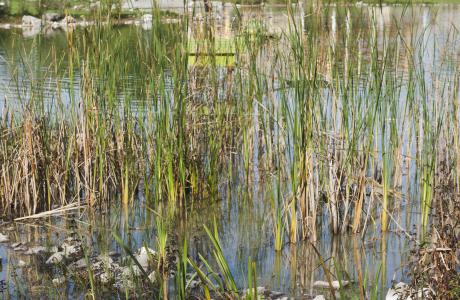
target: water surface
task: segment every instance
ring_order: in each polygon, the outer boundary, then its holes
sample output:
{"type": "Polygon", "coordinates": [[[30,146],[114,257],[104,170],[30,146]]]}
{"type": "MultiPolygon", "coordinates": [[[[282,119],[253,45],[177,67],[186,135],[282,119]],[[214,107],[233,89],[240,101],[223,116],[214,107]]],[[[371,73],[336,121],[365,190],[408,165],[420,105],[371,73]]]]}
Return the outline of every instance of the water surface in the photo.
{"type": "MultiPolygon", "coordinates": [[[[273,249],[272,210],[268,200],[278,188],[289,190],[285,187],[278,187],[274,178],[259,166],[258,139],[254,137],[255,148],[251,163],[251,181],[248,185],[243,175],[244,165],[241,153],[234,153],[234,170],[219,175],[219,187],[217,195],[192,203],[185,214],[177,217],[171,239],[185,237],[188,241],[190,257],[197,259],[199,253],[210,259],[211,244],[203,229],[203,225],[211,226],[216,219],[225,256],[240,288],[245,286],[249,257],[257,262],[258,284],[299,298],[326,292],[313,288],[314,280],[325,280],[323,268],[311,242],[287,243],[279,253],[273,249]]],[[[0,114],[4,109],[21,111],[30,98],[44,99],[46,103],[55,103],[56,98],[66,106],[72,106],[80,96],[80,70],[76,68],[69,77],[66,33],[58,31],[25,38],[20,30],[2,30],[0,36],[0,114]],[[50,52],[62,57],[59,69],[50,69],[50,52]]],[[[355,43],[352,33],[369,29],[370,20],[376,19],[379,44],[399,33],[409,39],[415,32],[430,31],[424,37],[426,50],[420,62],[427,65],[426,73],[431,71],[432,62],[441,56],[442,46],[451,39],[460,18],[460,6],[418,6],[407,8],[400,6],[370,7],[366,6],[354,7],[326,6],[322,24],[312,24],[306,7],[295,8],[294,18],[307,36],[314,26],[323,26],[319,33],[325,44],[336,44],[338,57],[347,57],[344,48],[343,26],[350,27],[346,43],[355,43]]],[[[117,202],[99,212],[94,213],[85,208],[60,216],[43,218],[38,222],[23,222],[9,223],[0,227],[0,232],[9,232],[16,240],[30,244],[54,244],[66,237],[71,230],[80,234],[89,247],[100,253],[112,250],[123,252],[110,236],[113,230],[118,231],[126,242],[135,250],[145,243],[154,248],[156,235],[155,216],[148,208],[150,202],[140,194],[131,208],[122,208],[117,202]]],[[[408,281],[406,269],[410,247],[407,237],[397,226],[392,226],[389,233],[382,235],[377,222],[370,224],[364,235],[332,235],[327,222],[319,220],[317,241],[313,243],[330,268],[340,269],[343,275],[356,282],[358,272],[366,273],[370,281],[379,279],[382,296],[393,281],[408,281]]],[[[12,298],[57,296],[82,299],[87,290],[69,281],[65,286],[52,288],[50,282],[56,275],[56,270],[44,268],[42,263],[4,245],[0,245],[0,280],[5,280],[12,298]],[[15,267],[20,259],[26,261],[27,267],[15,267]]],[[[403,195],[394,212],[394,217],[405,230],[410,231],[420,224],[420,209],[409,200],[417,196],[419,189],[413,176],[405,176],[401,187],[403,195]]],[[[272,34],[283,34],[289,26],[289,15],[283,7],[241,8],[243,23],[261,19],[272,34]]],[[[234,37],[236,14],[230,5],[217,10],[215,37],[226,39],[234,37]]],[[[123,79],[125,88],[116,96],[121,100],[129,96],[134,107],[142,101],[143,77],[134,70],[123,79]]],[[[137,36],[149,36],[149,30],[133,26],[121,26],[114,28],[127,45],[134,44],[137,36]]],[[[354,299],[359,293],[356,283],[345,292],[354,299]]],[[[258,105],[254,109],[254,127],[258,129],[258,105]]],[[[84,30],[78,30],[72,34],[80,35],[85,34],[84,30]]],[[[321,219],[327,220],[327,213],[325,209],[321,219]]],[[[265,69],[270,72],[269,64],[265,69]]]]}

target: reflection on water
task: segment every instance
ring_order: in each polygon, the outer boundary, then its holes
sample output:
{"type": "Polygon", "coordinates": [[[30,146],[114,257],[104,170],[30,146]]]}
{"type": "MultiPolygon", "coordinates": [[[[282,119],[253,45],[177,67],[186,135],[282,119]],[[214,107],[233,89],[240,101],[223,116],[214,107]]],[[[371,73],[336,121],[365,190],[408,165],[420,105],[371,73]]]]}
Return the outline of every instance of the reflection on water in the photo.
{"type": "MultiPolygon", "coordinates": [[[[275,252],[271,241],[271,235],[265,211],[245,208],[244,212],[232,207],[230,203],[223,201],[204,208],[198,207],[191,212],[188,219],[178,220],[178,234],[188,236],[190,257],[197,260],[199,253],[210,259],[209,250],[212,246],[202,229],[202,224],[211,225],[215,216],[219,221],[220,236],[226,258],[237,280],[238,286],[244,286],[249,256],[257,262],[258,281],[259,285],[298,296],[315,295],[326,291],[312,287],[316,280],[325,280],[324,272],[313,246],[308,242],[303,242],[296,245],[288,245],[280,252],[275,252]]],[[[91,225],[86,223],[88,217],[83,211],[79,214],[46,219],[34,224],[19,223],[1,227],[13,232],[18,241],[26,241],[29,246],[38,245],[56,244],[68,237],[69,233],[74,230],[83,237],[86,246],[98,253],[107,253],[113,250],[121,254],[122,250],[111,238],[111,230],[121,231],[125,240],[134,249],[140,248],[144,242],[154,248],[155,230],[153,223],[154,214],[145,213],[145,209],[140,208],[128,213],[118,210],[113,210],[93,220],[91,225]],[[77,223],[76,228],[71,230],[75,219],[77,223]]],[[[384,263],[386,269],[384,282],[387,287],[392,281],[404,279],[402,266],[407,259],[408,249],[404,238],[396,233],[388,233],[385,241],[376,236],[368,235],[363,240],[358,236],[332,236],[325,230],[315,245],[332,270],[340,270],[345,279],[357,280],[358,274],[374,279],[384,263]]],[[[11,293],[18,296],[22,294],[33,296],[52,294],[47,288],[57,275],[56,271],[43,266],[44,260],[31,256],[25,255],[23,251],[15,251],[8,247],[0,247],[0,252],[2,259],[1,279],[9,279],[11,293]],[[26,267],[18,267],[19,261],[25,261],[26,267]],[[21,289],[17,290],[19,284],[21,289]]],[[[70,281],[67,286],[59,288],[59,294],[69,297],[79,297],[86,292],[73,287],[70,281]]],[[[357,285],[346,293],[355,298],[359,292],[357,285]]],[[[233,204],[237,205],[237,199],[232,199],[233,204]]]]}
{"type": "MultiPolygon", "coordinates": [[[[281,252],[274,251],[271,210],[266,200],[273,196],[277,187],[272,184],[270,177],[262,179],[258,161],[258,139],[254,138],[255,143],[251,166],[252,178],[251,187],[244,187],[245,183],[238,172],[221,175],[222,183],[219,188],[218,196],[201,203],[195,203],[185,216],[178,217],[172,238],[177,240],[188,239],[190,257],[197,259],[199,253],[210,259],[211,244],[203,230],[203,225],[210,225],[217,219],[224,254],[241,288],[245,283],[249,256],[257,262],[258,284],[301,297],[325,292],[314,289],[313,284],[316,280],[325,280],[324,270],[314,246],[318,250],[328,267],[355,283],[348,292],[351,299],[359,295],[358,281],[379,279],[382,288],[390,285],[393,280],[398,281],[404,280],[404,270],[409,248],[407,237],[397,229],[382,236],[379,232],[377,222],[373,220],[364,235],[331,235],[330,228],[319,219],[319,234],[314,245],[307,241],[295,245],[287,243],[281,252]]],[[[375,19],[378,26],[379,43],[384,43],[388,35],[400,34],[409,40],[413,35],[412,30],[423,30],[429,28],[430,34],[425,36],[426,50],[422,62],[428,64],[441,55],[436,45],[443,45],[450,37],[451,29],[460,16],[460,6],[413,7],[409,9],[391,6],[342,8],[333,6],[308,8],[299,6],[290,13],[281,7],[249,8],[241,9],[243,23],[249,23],[254,19],[263,20],[270,33],[278,34],[287,30],[291,17],[307,36],[315,25],[325,29],[319,33],[324,44],[332,43],[344,62],[353,53],[342,53],[343,37],[337,27],[347,26],[346,43],[359,42],[352,36],[362,30],[369,30],[369,20],[375,19]],[[309,9],[325,9],[321,24],[313,23],[309,18],[309,9]],[[399,27],[395,27],[395,18],[399,21],[399,27]]],[[[63,32],[48,36],[38,36],[34,39],[23,38],[20,31],[0,31],[0,114],[6,104],[12,109],[22,110],[21,103],[33,97],[47,99],[51,104],[56,98],[66,106],[73,105],[72,99],[78,99],[81,84],[78,68],[74,70],[72,78],[68,76],[67,40],[63,32]],[[63,55],[59,70],[49,68],[50,53],[63,55]],[[47,87],[38,91],[34,86],[47,87]]],[[[82,209],[75,213],[57,217],[45,218],[36,223],[18,223],[3,225],[0,231],[9,230],[16,239],[31,245],[53,244],[65,238],[69,231],[75,231],[83,236],[88,247],[100,253],[111,251],[123,252],[111,237],[112,230],[118,231],[131,248],[138,249],[144,242],[153,247],[156,234],[154,218],[155,214],[146,209],[147,201],[140,195],[133,208],[126,210],[115,205],[92,217],[93,212],[82,209]]],[[[8,280],[11,294],[20,296],[25,294],[46,296],[52,293],[62,296],[79,298],[86,293],[71,283],[52,292],[47,288],[54,277],[53,270],[42,267],[42,263],[8,247],[0,246],[0,280],[8,280]],[[25,260],[26,267],[15,268],[20,260],[25,260]]],[[[401,227],[410,230],[413,225],[419,223],[418,207],[411,207],[406,201],[418,190],[412,179],[403,177],[402,190],[406,191],[401,208],[394,216],[401,227]]],[[[232,38],[236,25],[236,14],[231,6],[225,6],[220,9],[213,33],[217,38],[232,38]]],[[[126,78],[126,90],[134,100],[143,96],[137,94],[142,87],[142,77],[133,70],[126,78]]],[[[134,31],[141,35],[149,35],[148,31],[131,27],[119,27],[120,36],[126,39],[126,43],[135,43],[136,35],[131,36],[134,31]]],[[[257,132],[259,105],[254,105],[254,126],[257,132]]],[[[270,72],[270,65],[266,65],[266,72],[270,72]]],[[[128,96],[120,93],[119,99],[128,96]]],[[[83,30],[73,34],[85,34],[83,30]]],[[[236,165],[245,164],[240,160],[236,165]]],[[[325,78],[329,77],[325,69],[325,78]]],[[[191,30],[190,35],[197,34],[191,30]]]]}

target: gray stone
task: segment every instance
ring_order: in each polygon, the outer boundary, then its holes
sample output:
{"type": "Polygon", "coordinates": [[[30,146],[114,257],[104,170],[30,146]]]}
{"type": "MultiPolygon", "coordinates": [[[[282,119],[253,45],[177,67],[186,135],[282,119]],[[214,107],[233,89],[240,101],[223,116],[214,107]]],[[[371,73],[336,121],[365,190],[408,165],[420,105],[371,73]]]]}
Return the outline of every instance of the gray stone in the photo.
{"type": "Polygon", "coordinates": [[[148,277],[151,282],[154,283],[155,283],[156,279],[156,272],[154,271],[152,271],[149,275],[148,277]]]}
{"type": "Polygon", "coordinates": [[[387,300],[391,300],[404,299],[408,300],[419,299],[435,299],[435,294],[431,289],[427,288],[421,288],[417,290],[412,289],[409,285],[403,282],[399,282],[391,288],[388,291],[385,298],[387,300]]]}
{"type": "Polygon", "coordinates": [[[25,253],[27,255],[36,255],[42,253],[46,253],[48,252],[46,247],[40,246],[36,246],[28,249],[25,253]]]}
{"type": "Polygon", "coordinates": [[[23,27],[32,28],[39,28],[42,26],[42,22],[41,19],[31,16],[26,15],[22,17],[22,25],[23,27]]]}
{"type": "Polygon", "coordinates": [[[397,300],[410,290],[407,284],[403,282],[399,282],[393,287],[389,289],[386,295],[385,299],[388,300],[397,300]]]}
{"type": "Polygon", "coordinates": [[[13,248],[14,251],[26,251],[29,249],[24,245],[20,245],[18,246],[13,248]]]}
{"type": "MultiPolygon", "coordinates": [[[[339,281],[332,281],[331,284],[333,289],[337,290],[341,288],[341,287],[345,287],[350,284],[349,283],[348,281],[342,280],[339,284],[339,281]]],[[[319,288],[330,288],[330,286],[328,282],[324,281],[315,281],[313,285],[314,287],[319,288]]]]}
{"type": "Polygon", "coordinates": [[[113,276],[107,272],[104,272],[100,274],[99,278],[101,283],[103,284],[107,284],[111,282],[113,278],[113,276]]]}
{"type": "Polygon", "coordinates": [[[65,243],[62,245],[63,251],[63,252],[66,258],[76,257],[81,255],[82,253],[82,248],[80,244],[70,245],[65,243]]]}
{"type": "Polygon", "coordinates": [[[87,262],[85,258],[81,258],[83,259],[78,260],[71,265],[73,268],[80,269],[86,268],[88,266],[87,262]]]}
{"type": "Polygon", "coordinates": [[[18,242],[11,244],[12,249],[13,248],[16,248],[24,244],[20,243],[22,242],[18,242]]]}
{"type": "Polygon", "coordinates": [[[62,262],[64,260],[65,256],[63,252],[57,252],[50,256],[46,262],[47,265],[57,264],[62,262]]]}

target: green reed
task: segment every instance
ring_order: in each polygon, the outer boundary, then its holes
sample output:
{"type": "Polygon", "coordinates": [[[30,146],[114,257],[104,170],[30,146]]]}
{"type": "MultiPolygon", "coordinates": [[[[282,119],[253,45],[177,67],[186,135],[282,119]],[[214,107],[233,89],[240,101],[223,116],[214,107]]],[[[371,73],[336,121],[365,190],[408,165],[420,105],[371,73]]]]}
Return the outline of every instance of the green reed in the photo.
{"type": "MultiPolygon", "coordinates": [[[[411,62],[408,66],[409,78],[403,80],[399,60],[401,37],[396,36],[379,46],[375,21],[369,19],[369,28],[362,28],[358,35],[369,45],[370,54],[363,57],[362,50],[348,41],[352,27],[350,13],[341,17],[350,23],[345,31],[335,33],[344,37],[343,43],[336,38],[327,40],[315,31],[306,35],[295,18],[296,12],[290,11],[290,28],[274,40],[264,27],[257,22],[241,27],[232,47],[239,66],[226,69],[218,64],[217,38],[212,32],[212,21],[208,21],[192,37],[203,44],[210,63],[190,65],[186,54],[189,50],[188,21],[184,17],[179,24],[163,25],[159,10],[153,10],[153,28],[147,35],[133,28],[128,36],[101,23],[81,34],[69,33],[66,40],[69,50],[64,58],[57,58],[55,52],[50,57],[57,69],[61,59],[67,59],[68,78],[75,79],[75,71],[81,73],[80,98],[76,97],[75,85],[60,87],[71,95],[69,109],[57,101],[58,114],[47,113],[40,80],[33,84],[34,97],[24,101],[30,108],[14,118],[16,122],[32,123],[25,132],[24,140],[33,140],[38,145],[22,143],[23,152],[13,152],[20,138],[11,135],[4,152],[5,178],[20,176],[11,159],[27,152],[27,148],[39,147],[45,151],[41,157],[22,157],[26,173],[35,172],[19,185],[25,188],[11,190],[4,184],[3,199],[13,199],[12,193],[25,195],[22,208],[17,208],[18,214],[30,214],[45,209],[40,199],[46,199],[47,208],[58,199],[63,203],[83,191],[85,200],[91,204],[101,203],[118,192],[122,203],[132,203],[141,184],[151,200],[167,200],[173,213],[178,202],[184,208],[188,188],[203,196],[203,188],[216,195],[221,169],[227,164],[232,143],[241,139],[241,151],[248,186],[256,138],[262,145],[257,154],[263,166],[279,173],[281,187],[286,185],[283,178],[289,178],[291,196],[285,197],[289,202],[289,238],[291,242],[314,235],[317,214],[323,207],[317,196],[326,191],[332,232],[346,231],[349,226],[358,231],[363,218],[361,213],[368,200],[364,192],[369,181],[367,176],[376,141],[375,134],[380,135],[384,162],[394,155],[395,166],[383,162],[383,224],[387,209],[390,177],[399,173],[400,153],[404,137],[400,128],[410,127],[421,118],[425,123],[424,132],[430,132],[430,106],[422,103],[422,115],[410,112],[414,97],[431,97],[422,91],[426,73],[411,62]],[[401,84],[407,91],[406,111],[400,114],[401,84]],[[63,145],[65,156],[60,160],[55,159],[58,149],[49,149],[50,144],[63,145]],[[134,89],[126,79],[134,73],[139,79],[134,89]],[[229,77],[218,78],[225,72],[232,72],[232,84],[228,84],[229,77]],[[354,196],[358,200],[357,207],[353,207],[354,196]],[[267,57],[272,59],[270,64],[264,63],[267,57]],[[403,120],[403,127],[397,122],[398,118],[403,120]],[[258,113],[253,119],[255,105],[258,113]],[[45,163],[54,160],[58,165],[45,163]],[[270,79],[276,73],[277,80],[270,79]]],[[[436,162],[433,155],[423,177],[429,183],[436,162]]],[[[428,183],[423,187],[424,207],[428,207],[430,195],[428,183]]],[[[309,22],[321,21],[322,15],[316,11],[309,22]]],[[[281,221],[279,211],[275,214],[278,225],[281,221]]],[[[446,113],[439,112],[438,121],[446,113]]]]}
{"type": "MultiPolygon", "coordinates": [[[[168,226],[174,216],[184,216],[193,201],[212,201],[220,197],[220,187],[227,182],[237,183],[247,199],[257,173],[261,184],[277,183],[272,195],[261,200],[269,205],[275,251],[283,250],[284,236],[293,244],[303,239],[317,240],[322,224],[334,234],[365,231],[374,220],[380,219],[382,232],[391,228],[393,212],[403,203],[400,188],[403,177],[420,185],[420,195],[415,204],[422,212],[421,227],[427,230],[435,201],[437,177],[456,178],[453,185],[458,190],[458,146],[458,135],[458,68],[440,72],[455,55],[455,37],[446,42],[446,56],[428,63],[437,73],[430,75],[423,65],[426,53],[423,40],[427,33],[411,31],[409,40],[395,19],[395,32],[380,29],[375,17],[351,8],[337,10],[329,7],[324,11],[308,6],[303,9],[309,16],[299,20],[300,12],[290,6],[288,27],[274,34],[258,19],[246,20],[235,7],[234,34],[225,40],[218,35],[213,19],[209,16],[201,22],[191,22],[185,14],[172,24],[163,24],[160,10],[152,10],[152,29],[145,32],[138,28],[119,27],[101,22],[113,12],[100,13],[97,25],[83,30],[66,33],[63,46],[48,53],[41,53],[40,36],[34,42],[39,55],[52,67],[39,78],[25,56],[16,71],[25,73],[32,80],[22,82],[19,75],[15,75],[14,94],[22,108],[7,107],[0,119],[0,161],[1,165],[0,202],[3,216],[29,215],[77,200],[96,208],[112,204],[131,207],[141,192],[154,209],[160,207],[165,224],[158,223],[158,251],[164,260],[168,226]],[[45,99],[46,79],[59,87],[55,99],[45,99]],[[416,170],[403,170],[407,160],[416,162],[416,170]],[[62,83],[64,76],[72,82],[79,78],[78,85],[62,83]],[[336,24],[323,31],[325,19],[336,24]],[[69,100],[59,99],[62,91],[67,92],[69,100]],[[448,167],[439,175],[441,162],[448,167]]],[[[237,292],[238,288],[224,257],[215,223],[213,230],[206,229],[214,247],[213,255],[224,281],[219,283],[222,290],[237,292]]],[[[184,278],[186,254],[183,255],[176,284],[181,298],[185,298],[184,278]]],[[[205,272],[193,265],[198,275],[210,291],[215,291],[217,279],[208,279],[205,272]]],[[[167,294],[167,285],[164,279],[162,292],[167,294]]]]}

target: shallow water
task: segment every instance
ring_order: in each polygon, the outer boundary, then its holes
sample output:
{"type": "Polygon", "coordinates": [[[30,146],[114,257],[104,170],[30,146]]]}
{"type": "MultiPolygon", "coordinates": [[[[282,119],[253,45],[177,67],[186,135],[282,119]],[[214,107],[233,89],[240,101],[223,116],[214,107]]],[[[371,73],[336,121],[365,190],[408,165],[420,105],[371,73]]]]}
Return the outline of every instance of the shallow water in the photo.
{"type": "MultiPolygon", "coordinates": [[[[314,280],[325,280],[324,272],[311,243],[307,241],[296,244],[286,244],[281,252],[274,251],[271,217],[271,208],[267,203],[271,193],[277,189],[269,176],[262,176],[257,164],[258,154],[255,146],[251,170],[253,179],[248,187],[239,172],[220,174],[221,182],[217,196],[194,204],[187,211],[187,215],[177,217],[175,234],[188,240],[189,253],[192,258],[198,258],[198,253],[209,259],[211,244],[203,229],[203,225],[211,226],[214,218],[217,222],[224,253],[239,287],[243,288],[246,281],[249,256],[257,262],[258,285],[301,298],[327,292],[312,288],[314,280]]],[[[111,237],[112,230],[119,232],[127,244],[134,250],[146,243],[153,248],[156,234],[154,215],[145,207],[150,205],[140,194],[134,204],[134,208],[125,209],[116,204],[94,214],[83,208],[74,213],[56,217],[43,218],[38,222],[20,222],[1,225],[0,232],[9,233],[15,240],[32,245],[54,244],[67,237],[69,231],[74,231],[81,235],[89,247],[97,252],[122,251],[111,237]]],[[[21,109],[21,100],[17,99],[17,85],[25,99],[34,94],[34,85],[37,81],[46,86],[45,95],[36,96],[49,100],[59,97],[65,105],[73,105],[71,100],[79,97],[80,76],[77,69],[73,79],[66,77],[67,59],[63,54],[62,70],[48,72],[47,55],[53,46],[57,53],[65,52],[67,46],[64,32],[60,32],[29,38],[22,37],[21,31],[0,31],[0,102],[0,114],[6,102],[10,109],[21,109]],[[11,66],[14,62],[24,66],[16,70],[11,66]]],[[[343,274],[356,282],[358,272],[365,273],[372,282],[380,273],[381,296],[392,283],[407,280],[404,270],[408,260],[410,246],[406,237],[395,225],[388,234],[382,236],[377,225],[372,223],[364,235],[332,235],[328,225],[319,222],[318,239],[314,244],[330,267],[340,269],[343,274]]],[[[329,43],[339,43],[337,26],[348,26],[347,20],[352,20],[354,28],[367,25],[360,22],[362,16],[369,18],[375,17],[379,26],[379,42],[384,40],[383,34],[395,34],[398,29],[394,25],[395,18],[400,21],[402,35],[410,35],[410,30],[421,30],[429,28],[430,33],[426,38],[427,51],[421,61],[429,67],[432,61],[440,56],[438,45],[445,43],[453,25],[460,25],[460,6],[421,6],[406,9],[400,6],[368,7],[328,7],[324,25],[324,39],[329,43]]],[[[53,289],[50,282],[56,275],[56,270],[43,268],[41,263],[0,243],[0,280],[5,280],[12,298],[31,297],[56,297],[83,298],[86,291],[72,282],[53,289]],[[14,268],[20,258],[26,262],[26,267],[14,268]]],[[[403,228],[409,231],[420,221],[419,209],[408,201],[418,190],[413,177],[403,179],[403,197],[393,215],[403,228]]],[[[288,26],[288,17],[285,9],[268,7],[242,9],[243,20],[261,16],[267,23],[268,30],[275,33],[283,32],[288,26]]],[[[231,7],[223,8],[215,31],[217,37],[232,37],[234,14],[231,7]]],[[[134,72],[126,78],[128,88],[123,91],[132,91],[134,99],[141,78],[134,72]]],[[[301,8],[294,17],[307,35],[309,30],[308,16],[303,16],[301,8]]],[[[122,27],[116,29],[123,36],[128,36],[135,30],[147,35],[142,28],[122,27]]],[[[348,298],[358,298],[359,291],[355,283],[346,292],[348,298]]],[[[241,158],[236,157],[236,166],[243,165],[241,158]]],[[[132,39],[126,37],[126,43],[133,43],[132,39]]],[[[120,99],[127,95],[119,94],[120,99]]],[[[84,34],[78,30],[75,34],[84,34]]]]}

